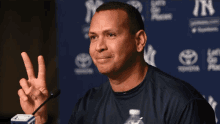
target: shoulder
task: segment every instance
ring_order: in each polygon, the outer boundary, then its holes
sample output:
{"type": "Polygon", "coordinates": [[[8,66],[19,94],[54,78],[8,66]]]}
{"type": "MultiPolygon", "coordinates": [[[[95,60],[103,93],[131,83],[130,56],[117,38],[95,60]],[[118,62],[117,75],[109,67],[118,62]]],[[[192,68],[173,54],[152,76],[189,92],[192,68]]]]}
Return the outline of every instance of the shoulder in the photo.
{"type": "Polygon", "coordinates": [[[196,123],[200,123],[204,124],[205,123],[212,124],[216,124],[215,119],[215,113],[211,106],[210,105],[206,100],[196,99],[189,101],[186,106],[184,106],[183,110],[176,115],[175,120],[175,122],[173,119],[173,123],[175,123],[188,124],[193,122],[196,123]]]}
{"type": "Polygon", "coordinates": [[[151,73],[149,79],[149,85],[151,85],[158,90],[160,90],[164,92],[168,95],[171,95],[172,97],[181,98],[181,99],[186,101],[187,102],[193,99],[201,99],[205,100],[199,91],[192,86],[192,85],[185,81],[177,78],[164,72],[159,69],[155,67],[151,66],[151,73]]]}
{"type": "MultiPolygon", "coordinates": [[[[172,76],[166,73],[155,67],[151,66],[148,79],[147,86],[148,89],[155,98],[155,104],[158,104],[158,106],[164,106],[164,107],[161,111],[165,112],[163,114],[166,121],[166,122],[183,121],[184,121],[183,117],[182,116],[188,117],[189,114],[191,114],[191,118],[198,119],[200,118],[198,117],[204,117],[203,113],[207,112],[211,115],[215,114],[214,113],[212,108],[207,101],[201,94],[201,93],[188,83],[182,80],[172,76]]],[[[210,119],[206,120],[203,120],[208,122],[209,120],[210,119]]],[[[208,118],[203,118],[206,119],[208,118]]]]}

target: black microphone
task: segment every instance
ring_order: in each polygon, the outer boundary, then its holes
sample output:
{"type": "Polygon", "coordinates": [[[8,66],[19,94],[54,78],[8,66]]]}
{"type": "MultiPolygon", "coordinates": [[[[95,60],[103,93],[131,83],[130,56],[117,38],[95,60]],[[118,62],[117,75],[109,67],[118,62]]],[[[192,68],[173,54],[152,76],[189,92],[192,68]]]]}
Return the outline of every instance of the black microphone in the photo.
{"type": "Polygon", "coordinates": [[[56,98],[60,93],[61,92],[60,89],[56,89],[52,91],[51,91],[50,95],[36,110],[31,114],[33,115],[29,114],[18,114],[11,118],[11,124],[21,124],[21,122],[27,124],[33,124],[35,123],[35,119],[34,114],[46,103],[51,99],[54,98],[56,98]]]}

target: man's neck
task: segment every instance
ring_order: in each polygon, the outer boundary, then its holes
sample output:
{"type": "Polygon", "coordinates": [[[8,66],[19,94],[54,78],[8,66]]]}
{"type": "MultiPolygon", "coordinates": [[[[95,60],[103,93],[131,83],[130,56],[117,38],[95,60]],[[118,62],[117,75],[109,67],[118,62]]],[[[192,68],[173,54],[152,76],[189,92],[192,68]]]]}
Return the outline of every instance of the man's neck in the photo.
{"type": "Polygon", "coordinates": [[[140,84],[144,79],[148,69],[148,66],[146,62],[141,62],[143,63],[139,62],[141,63],[136,63],[135,65],[130,68],[129,68],[121,73],[119,74],[121,75],[116,78],[113,78],[115,79],[109,77],[109,80],[112,88],[114,92],[125,92],[131,89],[132,89],[140,84]]]}

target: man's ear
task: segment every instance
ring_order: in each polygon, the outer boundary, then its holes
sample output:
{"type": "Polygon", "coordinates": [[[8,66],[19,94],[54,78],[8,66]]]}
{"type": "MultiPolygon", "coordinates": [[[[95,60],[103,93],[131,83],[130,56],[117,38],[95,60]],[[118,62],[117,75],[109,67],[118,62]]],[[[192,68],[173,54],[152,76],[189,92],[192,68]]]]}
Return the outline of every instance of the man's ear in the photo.
{"type": "Polygon", "coordinates": [[[144,30],[139,30],[135,35],[136,46],[137,48],[137,52],[141,52],[144,48],[146,44],[147,40],[147,38],[146,34],[144,30]]]}

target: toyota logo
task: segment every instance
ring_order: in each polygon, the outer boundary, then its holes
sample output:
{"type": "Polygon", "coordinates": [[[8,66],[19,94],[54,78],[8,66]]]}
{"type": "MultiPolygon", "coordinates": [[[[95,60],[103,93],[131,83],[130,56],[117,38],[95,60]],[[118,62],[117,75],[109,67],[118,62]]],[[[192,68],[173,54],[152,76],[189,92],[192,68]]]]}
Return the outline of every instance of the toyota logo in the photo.
{"type": "Polygon", "coordinates": [[[192,65],[197,62],[198,58],[198,55],[197,54],[194,50],[189,49],[182,51],[179,55],[179,61],[184,65],[192,65]]]}
{"type": "Polygon", "coordinates": [[[76,65],[80,68],[86,68],[90,66],[92,62],[90,55],[86,53],[80,53],[82,54],[78,54],[75,60],[76,65]]]}

